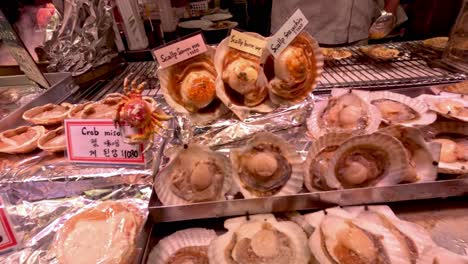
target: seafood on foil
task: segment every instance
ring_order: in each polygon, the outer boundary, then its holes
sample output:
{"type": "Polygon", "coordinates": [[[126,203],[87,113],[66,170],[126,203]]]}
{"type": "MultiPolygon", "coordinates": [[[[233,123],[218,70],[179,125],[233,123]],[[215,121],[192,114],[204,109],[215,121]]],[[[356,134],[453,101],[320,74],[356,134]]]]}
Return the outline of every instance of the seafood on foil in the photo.
{"type": "Polygon", "coordinates": [[[360,134],[366,134],[371,133],[377,130],[381,122],[381,115],[377,108],[368,102],[369,93],[365,91],[361,91],[344,89],[333,89],[330,98],[326,100],[317,102],[310,116],[307,121],[307,128],[312,137],[317,138],[328,133],[335,132],[340,132],[360,134]]]}
{"type": "Polygon", "coordinates": [[[205,264],[209,264],[208,251],[208,246],[210,245],[211,241],[217,238],[216,232],[213,230],[202,228],[190,228],[188,229],[180,230],[160,240],[156,246],[151,251],[148,257],[147,264],[169,264],[184,263],[205,264]]]}
{"type": "Polygon", "coordinates": [[[61,124],[64,119],[66,118],[73,107],[73,105],[67,103],[63,103],[59,105],[49,103],[45,105],[39,106],[28,110],[23,113],[23,119],[33,124],[40,125],[52,125],[61,124]]]}
{"type": "Polygon", "coordinates": [[[317,42],[307,32],[301,32],[274,60],[274,70],[275,76],[270,82],[270,97],[273,103],[291,105],[303,101],[313,90],[317,85],[323,70],[323,57],[317,42]]]}
{"type": "Polygon", "coordinates": [[[256,134],[249,140],[245,146],[231,150],[230,156],[233,167],[233,173],[234,179],[239,187],[241,192],[245,198],[261,197],[281,195],[286,195],[298,193],[302,189],[303,181],[303,171],[302,160],[295,148],[286,141],[280,137],[268,132],[261,132],[256,134]]]}
{"type": "Polygon", "coordinates": [[[225,195],[232,190],[233,185],[231,165],[229,159],[221,154],[213,151],[205,146],[194,144],[189,144],[176,151],[169,164],[164,168],[156,179],[154,187],[160,201],[165,205],[176,205],[207,201],[226,200],[225,195]]]}
{"type": "Polygon", "coordinates": [[[14,154],[23,153],[27,153],[31,152],[37,148],[39,138],[47,131],[43,126],[21,126],[14,129],[7,130],[0,133],[0,153],[14,154]]]}
{"type": "Polygon", "coordinates": [[[158,70],[158,77],[161,83],[161,88],[166,102],[178,113],[185,114],[196,124],[204,124],[215,120],[221,116],[227,113],[228,110],[216,95],[216,82],[217,74],[213,63],[214,49],[208,46],[208,51],[204,53],[179,63],[167,68],[158,70]]]}
{"type": "MultiPolygon", "coordinates": [[[[246,118],[252,113],[258,112],[261,113],[267,113],[272,111],[277,107],[271,101],[268,95],[269,88],[269,84],[262,65],[266,61],[267,55],[266,50],[261,58],[233,48],[228,47],[229,38],[225,38],[218,46],[214,58],[214,63],[218,76],[216,82],[216,93],[218,97],[227,107],[231,109],[238,118],[242,120],[246,118]]],[[[261,35],[254,33],[247,33],[257,38],[264,39],[261,35]]]]}
{"type": "Polygon", "coordinates": [[[210,244],[208,250],[209,262],[220,264],[240,263],[259,264],[267,263],[284,264],[308,264],[310,259],[310,252],[307,246],[307,238],[306,234],[299,225],[291,221],[278,221],[272,214],[265,214],[261,215],[255,215],[248,217],[242,217],[232,218],[225,221],[224,226],[229,231],[224,234],[214,239],[210,244]]]}

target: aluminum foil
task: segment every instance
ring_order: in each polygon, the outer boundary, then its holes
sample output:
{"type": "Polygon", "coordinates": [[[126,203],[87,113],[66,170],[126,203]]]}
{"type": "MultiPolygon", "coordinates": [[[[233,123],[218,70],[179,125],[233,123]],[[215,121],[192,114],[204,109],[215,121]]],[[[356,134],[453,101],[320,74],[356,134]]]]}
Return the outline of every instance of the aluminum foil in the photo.
{"type": "MultiPolygon", "coordinates": [[[[139,185],[137,186],[124,186],[117,188],[90,190],[83,195],[64,199],[52,200],[45,200],[34,202],[23,201],[11,204],[6,207],[8,213],[13,223],[18,238],[21,243],[19,247],[12,251],[7,252],[0,255],[0,263],[10,264],[25,263],[57,263],[56,257],[53,247],[54,237],[65,221],[78,212],[85,208],[91,207],[96,205],[103,201],[110,200],[120,200],[130,202],[138,207],[144,215],[147,215],[147,205],[151,192],[151,186],[145,185],[139,185]]],[[[138,240],[147,240],[143,231],[138,240]]],[[[143,252],[143,248],[139,248],[139,253],[143,252]]]]}
{"type": "Polygon", "coordinates": [[[54,32],[50,40],[45,43],[45,49],[49,57],[50,63],[48,67],[48,71],[62,71],[71,72],[73,77],[82,74],[94,67],[110,62],[112,58],[116,57],[117,53],[114,48],[112,21],[112,8],[110,0],[65,0],[64,4],[65,8],[61,27],[54,32]]]}

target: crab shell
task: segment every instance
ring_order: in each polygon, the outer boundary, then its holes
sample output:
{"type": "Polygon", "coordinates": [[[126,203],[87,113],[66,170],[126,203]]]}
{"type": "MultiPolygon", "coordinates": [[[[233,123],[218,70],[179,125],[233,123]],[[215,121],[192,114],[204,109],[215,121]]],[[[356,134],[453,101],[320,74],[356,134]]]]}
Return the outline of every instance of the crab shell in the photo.
{"type": "MultiPolygon", "coordinates": [[[[307,237],[303,230],[296,223],[289,221],[277,221],[274,215],[270,214],[261,214],[257,215],[253,215],[248,218],[244,216],[228,219],[224,222],[224,227],[229,231],[218,237],[211,242],[208,251],[210,263],[223,264],[233,263],[227,258],[233,258],[232,254],[236,249],[237,243],[230,245],[234,238],[236,242],[246,238],[250,239],[250,245],[252,249],[252,254],[255,254],[256,249],[262,250],[262,245],[268,248],[270,240],[259,239],[259,234],[264,225],[269,225],[275,230],[287,236],[292,245],[291,249],[294,253],[288,263],[293,264],[308,264],[310,259],[310,253],[307,247],[307,237]]],[[[277,253],[283,253],[281,251],[277,253]]]]}
{"type": "Polygon", "coordinates": [[[171,189],[171,183],[173,170],[176,169],[177,164],[181,164],[187,166],[191,166],[201,159],[208,157],[213,157],[218,164],[219,168],[223,170],[224,179],[222,188],[216,200],[224,200],[226,199],[225,195],[230,192],[234,188],[231,177],[232,171],[230,162],[228,158],[221,154],[213,151],[208,147],[196,144],[190,144],[186,148],[182,148],[175,152],[171,156],[171,160],[167,166],[163,169],[156,179],[154,186],[154,188],[159,198],[164,205],[178,205],[189,204],[190,202],[174,194],[171,189]],[[188,159],[182,162],[178,157],[183,157],[188,159]]]}
{"type": "MultiPolygon", "coordinates": [[[[217,119],[228,112],[228,109],[221,103],[215,106],[210,106],[218,99],[215,95],[211,102],[207,95],[201,94],[195,94],[190,98],[186,99],[194,101],[195,104],[207,105],[197,109],[188,110],[184,105],[181,93],[182,80],[187,78],[192,72],[206,71],[205,75],[212,75],[214,85],[216,81],[216,69],[214,68],[213,59],[215,50],[211,47],[207,47],[208,51],[187,61],[183,64],[170,67],[163,69],[159,69],[157,73],[161,84],[161,88],[166,102],[177,112],[186,115],[196,124],[207,124],[217,119]],[[182,73],[185,73],[181,80],[174,79],[182,73]]],[[[216,93],[216,88],[214,88],[213,93],[216,93]]]]}
{"type": "Polygon", "coordinates": [[[87,106],[93,103],[94,102],[84,102],[86,103],[79,104],[74,106],[68,113],[67,118],[74,119],[80,118],[82,113],[86,106],[87,106]]]}
{"type": "MultiPolygon", "coordinates": [[[[229,37],[223,40],[218,46],[214,58],[214,64],[218,75],[216,81],[216,94],[218,97],[239,119],[243,120],[253,113],[268,113],[276,109],[276,105],[272,102],[268,96],[269,84],[262,65],[266,60],[268,56],[267,50],[265,48],[262,56],[256,61],[252,63],[258,64],[258,76],[255,85],[256,89],[252,91],[253,97],[257,96],[256,105],[254,106],[248,106],[243,103],[237,103],[229,96],[226,90],[225,84],[222,78],[224,70],[224,64],[226,56],[231,52],[243,54],[244,52],[228,47],[229,37]]],[[[264,37],[256,33],[248,32],[243,32],[260,39],[265,39],[264,37]]],[[[249,57],[256,57],[253,55],[247,54],[245,60],[252,61],[249,57]]]]}
{"type": "MultiPolygon", "coordinates": [[[[397,123],[407,126],[421,126],[428,125],[432,123],[437,119],[437,115],[429,110],[428,106],[423,101],[409,97],[405,95],[400,94],[387,91],[378,91],[376,92],[371,92],[369,95],[369,100],[372,104],[374,100],[384,99],[391,100],[406,106],[410,108],[416,112],[419,116],[418,118],[397,123]]],[[[388,124],[394,124],[389,120],[385,119],[383,115],[381,120],[388,124]]]]}
{"type": "MultiPolygon", "coordinates": [[[[307,189],[311,192],[320,191],[313,183],[313,179],[318,173],[322,177],[326,176],[317,171],[317,173],[311,173],[311,166],[314,166],[313,162],[316,157],[326,149],[330,147],[337,147],[344,143],[348,139],[352,136],[347,133],[330,133],[322,136],[316,140],[312,142],[312,143],[308,151],[307,157],[304,163],[304,183],[307,189]]],[[[324,181],[324,179],[321,180],[324,181]]]]}
{"type": "MultiPolygon", "coordinates": [[[[148,257],[147,264],[156,264],[160,263],[165,264],[173,256],[180,250],[189,247],[206,247],[206,252],[211,241],[217,237],[216,232],[213,230],[202,228],[190,228],[188,229],[180,230],[166,237],[159,241],[157,245],[152,249],[148,257]]],[[[203,251],[199,248],[198,250],[203,251]]]]}
{"type": "Polygon", "coordinates": [[[291,105],[303,101],[313,90],[317,85],[323,70],[323,57],[317,42],[311,35],[305,32],[301,32],[274,60],[274,65],[275,77],[270,82],[270,97],[273,103],[291,105]]]}
{"type": "Polygon", "coordinates": [[[66,118],[73,107],[73,105],[67,103],[63,103],[59,105],[49,103],[45,105],[39,106],[28,110],[23,113],[23,119],[31,123],[38,125],[52,125],[59,124],[66,118]]]}
{"type": "Polygon", "coordinates": [[[450,119],[459,120],[464,122],[468,122],[468,104],[468,100],[461,98],[455,94],[453,95],[449,95],[445,94],[445,95],[434,96],[428,95],[424,95],[420,96],[428,105],[430,109],[436,112],[442,116],[450,119]],[[459,114],[450,111],[455,108],[452,106],[447,106],[446,109],[441,109],[439,104],[443,103],[445,102],[450,102],[451,105],[455,104],[459,107],[463,107],[465,112],[467,115],[463,116],[459,114]]]}
{"type": "Polygon", "coordinates": [[[233,174],[234,180],[239,187],[242,194],[245,198],[253,198],[260,197],[243,186],[238,171],[241,166],[241,158],[244,153],[252,149],[257,145],[265,143],[266,144],[271,144],[280,149],[281,154],[289,163],[292,169],[290,177],[280,190],[272,195],[275,196],[295,194],[301,191],[303,184],[303,173],[302,159],[295,149],[295,148],[282,138],[266,131],[257,133],[250,139],[246,145],[237,149],[232,149],[230,155],[231,161],[233,168],[233,174]]]}
{"type": "Polygon", "coordinates": [[[325,178],[327,186],[334,189],[352,188],[361,187],[376,186],[374,187],[395,185],[405,180],[406,177],[409,171],[409,158],[403,145],[398,139],[389,135],[380,133],[372,133],[374,134],[366,135],[356,136],[348,140],[337,149],[333,157],[329,163],[329,167],[325,178]],[[339,175],[339,170],[342,163],[349,153],[353,153],[358,150],[368,153],[374,153],[378,150],[385,155],[383,162],[383,171],[378,177],[370,181],[367,180],[359,184],[349,184],[350,187],[344,186],[339,175]]]}
{"type": "Polygon", "coordinates": [[[65,150],[66,148],[66,143],[64,127],[62,126],[61,126],[57,128],[49,131],[39,138],[37,144],[40,149],[50,152],[60,152],[65,150]]]}
{"type": "Polygon", "coordinates": [[[362,130],[356,130],[350,131],[333,128],[321,127],[320,122],[322,115],[326,109],[328,105],[329,99],[316,103],[309,118],[307,120],[307,128],[310,135],[314,138],[318,138],[328,133],[335,132],[341,132],[357,134],[367,134],[375,132],[378,128],[381,122],[381,118],[380,111],[374,106],[368,102],[369,96],[369,92],[365,91],[352,90],[346,89],[332,89],[331,97],[339,100],[339,97],[351,93],[353,94],[361,101],[365,107],[364,111],[365,110],[368,116],[368,121],[367,126],[362,130]]]}
{"type": "Polygon", "coordinates": [[[47,130],[42,126],[32,126],[34,127],[26,126],[21,126],[14,129],[7,130],[0,133],[0,153],[16,154],[23,153],[28,153],[36,149],[38,140],[45,132],[47,130]],[[25,138],[27,140],[18,145],[18,142],[13,138],[18,137],[28,134],[26,133],[31,132],[30,138],[25,138]]]}
{"type": "MultiPolygon", "coordinates": [[[[463,122],[437,122],[429,126],[424,129],[427,138],[432,139],[436,138],[440,134],[454,134],[463,135],[468,138],[468,124],[463,122]]],[[[461,161],[450,163],[439,161],[438,166],[438,172],[448,174],[461,174],[468,173],[468,162],[463,162],[461,161]]]]}
{"type": "Polygon", "coordinates": [[[84,119],[114,119],[120,99],[116,97],[108,97],[110,98],[105,98],[97,102],[85,105],[83,110],[78,112],[80,113],[79,118],[84,119]]]}

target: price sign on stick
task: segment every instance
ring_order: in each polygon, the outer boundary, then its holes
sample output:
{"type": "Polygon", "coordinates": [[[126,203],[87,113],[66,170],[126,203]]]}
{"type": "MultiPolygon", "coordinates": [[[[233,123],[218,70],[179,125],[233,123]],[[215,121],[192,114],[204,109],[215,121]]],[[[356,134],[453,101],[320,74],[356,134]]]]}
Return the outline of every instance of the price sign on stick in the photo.
{"type": "Polygon", "coordinates": [[[165,68],[198,55],[208,51],[204,40],[201,34],[198,34],[193,36],[163,47],[152,50],[154,57],[162,68],[165,68]]]}
{"type": "Polygon", "coordinates": [[[38,67],[33,58],[24,45],[22,41],[18,36],[1,10],[0,11],[0,38],[6,46],[8,48],[9,52],[16,61],[22,70],[29,79],[37,83],[45,88],[49,88],[50,84],[45,77],[38,67]]]}
{"type": "Polygon", "coordinates": [[[94,163],[117,164],[144,164],[145,162],[143,151],[143,144],[129,144],[124,142],[120,129],[116,128],[112,120],[98,119],[88,119],[84,120],[74,119],[69,120],[65,120],[65,128],[67,147],[68,161],[80,163],[94,163]]]}
{"type": "Polygon", "coordinates": [[[266,41],[263,40],[242,32],[235,30],[231,30],[231,32],[229,38],[228,46],[251,54],[259,57],[263,55],[262,54],[266,44],[266,41]]]}
{"type": "Polygon", "coordinates": [[[0,253],[4,251],[10,250],[18,245],[18,241],[15,234],[13,226],[7,214],[5,207],[5,205],[1,196],[0,197],[0,253]]]}

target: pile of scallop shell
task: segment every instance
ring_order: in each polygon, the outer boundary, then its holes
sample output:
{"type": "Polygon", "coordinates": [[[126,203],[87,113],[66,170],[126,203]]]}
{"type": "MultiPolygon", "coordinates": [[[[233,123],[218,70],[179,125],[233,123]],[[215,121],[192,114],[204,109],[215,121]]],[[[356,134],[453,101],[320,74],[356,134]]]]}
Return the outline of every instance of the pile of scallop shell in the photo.
{"type": "Polygon", "coordinates": [[[277,264],[344,263],[467,263],[468,258],[451,252],[436,245],[427,231],[419,225],[399,219],[388,206],[371,206],[367,207],[357,206],[345,208],[331,208],[326,210],[304,215],[297,215],[286,220],[277,218],[271,214],[254,215],[247,217],[238,217],[225,220],[224,227],[228,231],[220,235],[214,230],[202,228],[192,228],[178,231],[160,240],[150,253],[146,263],[150,264],[195,263],[212,264],[225,264],[242,263],[257,264],[272,263],[277,264]]]}
{"type": "MultiPolygon", "coordinates": [[[[22,118],[35,126],[22,126],[4,131],[0,133],[0,153],[15,154],[19,154],[30,153],[38,148],[48,152],[63,152],[66,148],[65,131],[62,123],[66,119],[113,119],[116,113],[121,94],[118,93],[109,94],[101,100],[94,102],[91,101],[75,105],[69,103],[55,104],[50,103],[45,105],[34,107],[24,112],[22,118]]],[[[154,99],[150,97],[143,97],[143,99],[154,107],[156,107],[156,103],[154,99]]]]}
{"type": "MultiPolygon", "coordinates": [[[[158,76],[161,81],[161,88],[166,101],[176,112],[186,115],[196,124],[203,124],[210,123],[226,113],[228,107],[239,119],[243,120],[253,113],[267,113],[272,111],[280,105],[290,105],[298,103],[304,100],[316,86],[322,72],[323,58],[317,43],[308,33],[303,32],[299,34],[277,58],[273,59],[266,49],[260,57],[232,48],[228,46],[229,38],[224,39],[215,50],[209,47],[207,52],[167,68],[158,70],[158,76]],[[266,72],[266,68],[271,69],[272,73],[266,72]]],[[[263,40],[267,40],[259,34],[246,32],[252,36],[263,40]]]]}

